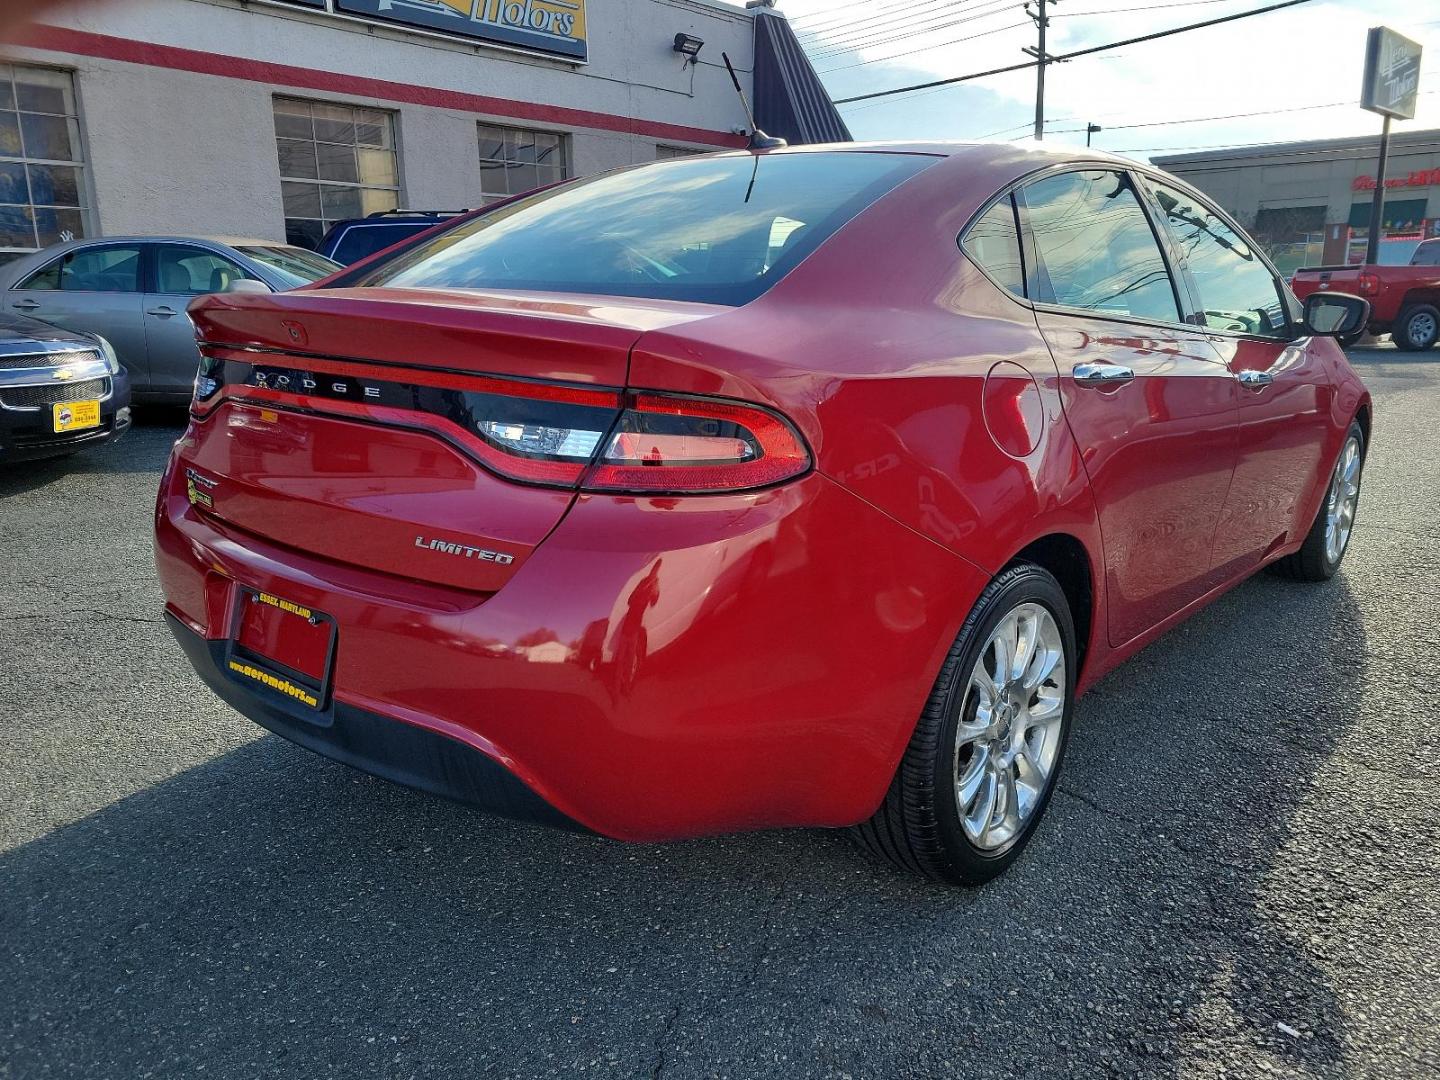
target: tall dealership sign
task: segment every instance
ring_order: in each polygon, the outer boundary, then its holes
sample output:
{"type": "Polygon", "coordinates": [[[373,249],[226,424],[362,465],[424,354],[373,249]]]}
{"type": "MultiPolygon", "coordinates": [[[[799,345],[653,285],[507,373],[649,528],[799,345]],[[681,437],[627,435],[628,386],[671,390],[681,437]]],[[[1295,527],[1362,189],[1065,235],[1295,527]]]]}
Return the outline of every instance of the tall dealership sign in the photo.
{"type": "Polygon", "coordinates": [[[586,0],[281,0],[302,7],[431,30],[497,44],[546,53],[584,62],[587,58],[586,0]]]}
{"type": "Polygon", "coordinates": [[[1367,264],[1377,261],[1383,210],[1391,119],[1409,120],[1414,117],[1418,92],[1422,48],[1420,44],[1387,27],[1373,27],[1368,32],[1365,66],[1360,104],[1362,108],[1383,115],[1383,121],[1365,260],[1367,264]]]}
{"type": "Polygon", "coordinates": [[[1374,27],[1368,33],[1366,59],[1360,107],[1390,118],[1406,120],[1414,118],[1418,91],[1422,46],[1387,27],[1374,27]]]}

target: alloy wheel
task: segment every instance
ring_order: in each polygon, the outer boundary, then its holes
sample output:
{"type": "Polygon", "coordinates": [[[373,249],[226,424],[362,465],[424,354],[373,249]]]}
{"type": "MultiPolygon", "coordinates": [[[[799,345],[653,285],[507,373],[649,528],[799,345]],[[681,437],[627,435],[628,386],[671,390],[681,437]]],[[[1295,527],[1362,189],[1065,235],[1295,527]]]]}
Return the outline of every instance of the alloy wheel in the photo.
{"type": "Polygon", "coordinates": [[[1425,310],[1412,315],[1405,328],[1406,335],[1411,345],[1418,348],[1426,347],[1435,339],[1440,328],[1434,315],[1425,310]]]}
{"type": "Polygon", "coordinates": [[[1328,494],[1325,540],[1326,556],[1331,564],[1338,563],[1346,548],[1352,531],[1359,493],[1361,459],[1359,441],[1353,437],[1348,438],[1337,463],[1328,494]]]}
{"type": "Polygon", "coordinates": [[[968,841],[981,850],[994,851],[1009,845],[1024,832],[1043,800],[1054,774],[1061,741],[1067,694],[1065,647],[1061,632],[1050,610],[1039,604],[1027,601],[1004,615],[981,651],[968,682],[957,727],[954,756],[955,795],[961,825],[968,841]]]}

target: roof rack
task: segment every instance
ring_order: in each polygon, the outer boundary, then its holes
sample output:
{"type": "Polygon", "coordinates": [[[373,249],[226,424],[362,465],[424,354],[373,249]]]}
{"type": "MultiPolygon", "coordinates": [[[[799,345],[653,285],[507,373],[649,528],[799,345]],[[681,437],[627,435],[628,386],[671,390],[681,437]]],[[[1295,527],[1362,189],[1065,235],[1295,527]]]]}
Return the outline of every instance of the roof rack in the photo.
{"type": "Polygon", "coordinates": [[[398,208],[390,210],[373,212],[366,216],[370,218],[380,218],[394,215],[432,217],[439,218],[462,215],[469,212],[468,208],[456,210],[427,210],[403,208],[398,208]]]}

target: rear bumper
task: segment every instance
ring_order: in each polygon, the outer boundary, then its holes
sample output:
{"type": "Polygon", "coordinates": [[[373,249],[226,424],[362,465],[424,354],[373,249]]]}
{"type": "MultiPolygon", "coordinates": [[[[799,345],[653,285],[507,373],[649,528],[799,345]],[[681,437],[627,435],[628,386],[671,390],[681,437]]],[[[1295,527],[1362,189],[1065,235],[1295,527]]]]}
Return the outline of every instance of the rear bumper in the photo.
{"type": "Polygon", "coordinates": [[[255,723],[311,751],[392,782],[468,804],[502,816],[580,831],[582,827],[547,803],[497,761],[459,741],[415,725],[404,723],[337,701],[327,713],[325,725],[314,723],[307,708],[278,698],[261,698],[224,674],[223,643],[203,638],[167,611],[166,622],[196,672],[221,699],[255,723]]]}
{"type": "Polygon", "coordinates": [[[107,377],[110,383],[110,394],[101,401],[100,423],[98,427],[76,432],[56,434],[53,429],[52,411],[48,406],[34,409],[19,409],[0,406],[0,463],[41,459],[66,454],[118,438],[128,430],[131,422],[129,409],[131,396],[128,374],[122,367],[118,374],[107,377]]]}
{"type": "Polygon", "coordinates": [[[574,824],[623,840],[657,840],[778,826],[842,826],[862,820],[879,804],[958,626],[985,584],[985,575],[936,543],[919,537],[817,473],[772,490],[740,496],[659,499],[583,496],[497,593],[474,593],[349,566],[255,538],[190,505],[172,459],[156,513],[156,561],[169,612],[188,636],[187,654],[208,683],[239,711],[298,743],[381,776],[520,816],[574,824]],[[336,733],[330,735],[276,707],[267,689],[237,682],[214,663],[227,629],[238,584],[259,589],[333,617],[337,630],[331,683],[336,733]]]}

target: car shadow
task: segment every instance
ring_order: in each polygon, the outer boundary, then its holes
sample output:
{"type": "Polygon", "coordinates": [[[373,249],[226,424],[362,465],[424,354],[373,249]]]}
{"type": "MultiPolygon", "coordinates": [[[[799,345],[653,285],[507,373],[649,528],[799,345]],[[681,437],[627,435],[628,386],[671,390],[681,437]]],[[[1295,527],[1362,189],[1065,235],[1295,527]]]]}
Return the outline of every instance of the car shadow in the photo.
{"type": "Polygon", "coordinates": [[[187,413],[180,407],[144,407],[135,409],[133,426],[119,440],[85,448],[67,456],[30,461],[0,462],[0,499],[45,488],[68,477],[152,473],[158,478],[174,441],[184,429],[187,413]]]}
{"type": "MultiPolygon", "coordinates": [[[[1345,579],[1310,588],[1262,575],[1233,592],[1101,683],[1081,704],[1060,791],[1034,844],[1007,876],[978,891],[930,886],[866,861],[837,833],[811,831],[733,836],[666,846],[633,846],[506,822],[380,783],[265,735],[0,855],[0,1076],[554,1076],[1138,1076],[1196,1075],[1196,1041],[1232,1040],[1291,1076],[1330,1075],[1341,1060],[1346,1022],[1327,977],[1309,958],[1306,924],[1274,899],[1319,896],[1326,884],[1294,881],[1283,857],[1296,815],[1339,740],[1360,715],[1366,635],[1345,579]]],[[[176,701],[171,722],[194,723],[194,705],[176,701]]]]}

